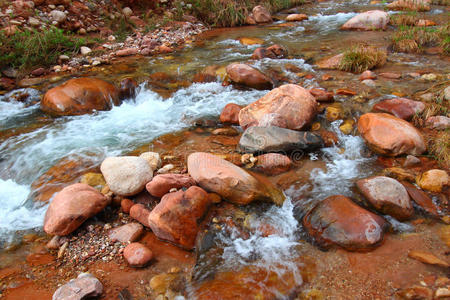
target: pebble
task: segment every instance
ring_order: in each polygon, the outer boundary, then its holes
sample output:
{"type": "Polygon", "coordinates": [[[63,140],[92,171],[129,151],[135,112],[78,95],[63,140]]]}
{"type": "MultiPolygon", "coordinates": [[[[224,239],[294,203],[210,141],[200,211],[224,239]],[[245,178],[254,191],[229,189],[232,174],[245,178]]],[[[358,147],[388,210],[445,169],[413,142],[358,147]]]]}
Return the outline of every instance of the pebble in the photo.
{"type": "Polygon", "coordinates": [[[81,47],[80,48],[80,53],[84,56],[90,53],[91,52],[93,51],[88,47],[84,46],[83,46],[81,47]]]}

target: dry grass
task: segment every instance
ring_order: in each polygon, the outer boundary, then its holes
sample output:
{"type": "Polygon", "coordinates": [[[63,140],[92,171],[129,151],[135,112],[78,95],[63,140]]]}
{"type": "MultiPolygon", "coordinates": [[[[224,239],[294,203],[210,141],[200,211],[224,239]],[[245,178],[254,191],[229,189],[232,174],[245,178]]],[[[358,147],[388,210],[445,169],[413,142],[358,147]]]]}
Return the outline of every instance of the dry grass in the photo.
{"type": "MultiPolygon", "coordinates": [[[[446,39],[442,37],[449,31],[444,29],[440,28],[439,29],[431,27],[420,27],[400,26],[398,31],[396,31],[391,37],[392,47],[393,51],[410,53],[418,52],[416,53],[422,52],[424,47],[436,46],[446,39]]],[[[446,38],[448,39],[448,35],[446,38]]]]}
{"type": "Polygon", "coordinates": [[[383,66],[386,62],[387,55],[386,51],[377,48],[372,46],[364,45],[358,45],[344,52],[344,55],[339,67],[340,70],[349,72],[360,73],[364,71],[383,66]]]}
{"type": "Polygon", "coordinates": [[[427,147],[430,155],[431,155],[438,161],[446,168],[449,168],[450,164],[450,132],[447,130],[440,132],[435,136],[429,138],[427,147]]]}
{"type": "Polygon", "coordinates": [[[434,5],[449,6],[450,4],[450,0],[433,0],[430,2],[434,5]]]}
{"type": "Polygon", "coordinates": [[[416,11],[409,11],[411,12],[407,12],[396,14],[391,16],[390,20],[390,24],[397,26],[415,26],[415,25],[420,18],[417,13],[416,11]]]}

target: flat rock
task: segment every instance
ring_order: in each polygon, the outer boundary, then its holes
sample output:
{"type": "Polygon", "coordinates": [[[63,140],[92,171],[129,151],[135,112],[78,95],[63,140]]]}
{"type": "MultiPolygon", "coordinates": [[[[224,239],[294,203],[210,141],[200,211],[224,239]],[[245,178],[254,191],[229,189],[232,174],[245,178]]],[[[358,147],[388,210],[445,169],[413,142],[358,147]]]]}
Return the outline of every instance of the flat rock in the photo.
{"type": "Polygon", "coordinates": [[[80,300],[92,297],[96,297],[101,295],[103,291],[103,286],[99,280],[91,274],[87,273],[81,273],[77,278],[70,281],[57,289],[53,295],[52,300],[80,300]]]}
{"type": "Polygon", "coordinates": [[[109,234],[109,238],[113,241],[118,241],[124,243],[133,242],[137,241],[144,231],[144,229],[142,225],[138,223],[129,223],[113,229],[112,229],[109,234]]]}
{"type": "Polygon", "coordinates": [[[395,98],[393,99],[389,99],[383,100],[379,102],[373,106],[373,110],[376,111],[386,112],[391,114],[397,117],[405,120],[409,120],[415,115],[421,112],[425,109],[425,105],[423,102],[411,100],[406,98],[395,98]]]}
{"type": "Polygon", "coordinates": [[[273,126],[267,127],[251,126],[242,135],[238,145],[239,152],[254,153],[279,152],[285,152],[298,151],[299,153],[306,150],[313,150],[323,146],[323,141],[320,135],[314,133],[297,131],[273,126]]]}
{"type": "Polygon", "coordinates": [[[161,198],[166,194],[172,189],[174,188],[176,189],[187,188],[196,184],[195,180],[187,174],[162,174],[154,177],[146,186],[146,190],[153,196],[161,198]]]}
{"type": "Polygon", "coordinates": [[[434,255],[428,252],[416,251],[413,250],[408,253],[408,257],[412,258],[427,264],[435,265],[440,266],[446,268],[450,267],[450,265],[446,262],[440,259],[434,255]]]}

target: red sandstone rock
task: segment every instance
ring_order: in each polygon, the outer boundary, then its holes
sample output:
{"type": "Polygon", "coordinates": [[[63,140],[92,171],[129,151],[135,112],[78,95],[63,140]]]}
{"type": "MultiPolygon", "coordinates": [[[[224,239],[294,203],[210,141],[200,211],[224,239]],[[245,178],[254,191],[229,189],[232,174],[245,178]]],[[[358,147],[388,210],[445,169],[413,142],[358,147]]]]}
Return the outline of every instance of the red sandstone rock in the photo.
{"type": "Polygon", "coordinates": [[[179,189],[182,188],[187,188],[196,184],[195,180],[187,174],[162,174],[154,177],[146,186],[147,191],[153,196],[161,198],[166,194],[173,188],[179,189]]]}

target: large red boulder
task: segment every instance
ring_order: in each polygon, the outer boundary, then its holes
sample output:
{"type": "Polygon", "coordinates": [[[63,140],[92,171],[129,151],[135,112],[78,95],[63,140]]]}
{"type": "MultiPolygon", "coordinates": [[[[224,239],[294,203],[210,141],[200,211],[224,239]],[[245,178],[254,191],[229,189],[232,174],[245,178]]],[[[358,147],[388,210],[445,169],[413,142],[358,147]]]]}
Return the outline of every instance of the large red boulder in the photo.
{"type": "Polygon", "coordinates": [[[187,174],[162,174],[154,177],[146,186],[147,191],[153,196],[161,198],[166,194],[173,188],[179,189],[182,188],[187,188],[196,184],[195,180],[187,174]]]}
{"type": "Polygon", "coordinates": [[[237,104],[233,103],[230,103],[225,106],[220,115],[220,121],[223,123],[229,123],[235,125],[239,125],[239,113],[242,108],[242,107],[237,104]]]}
{"type": "Polygon", "coordinates": [[[401,221],[407,220],[412,216],[414,211],[408,192],[402,184],[393,178],[382,176],[376,176],[359,180],[356,183],[358,188],[368,201],[381,213],[390,215],[395,218],[401,221]]]}
{"type": "Polygon", "coordinates": [[[44,221],[44,231],[49,234],[62,236],[70,234],[78,228],[84,221],[102,211],[109,203],[108,199],[94,188],[86,184],[78,183],[66,187],[55,196],[46,213],[44,221]]]}
{"type": "Polygon", "coordinates": [[[40,104],[42,111],[55,115],[80,115],[92,112],[93,111],[107,110],[111,109],[113,105],[120,105],[119,95],[119,91],[116,87],[109,83],[100,79],[83,77],[84,78],[79,78],[71,79],[61,85],[48,90],[44,96],[40,104]]]}
{"type": "Polygon", "coordinates": [[[197,186],[193,186],[185,191],[179,191],[167,194],[162,197],[161,201],[151,212],[148,218],[148,222],[155,235],[159,238],[173,243],[181,247],[189,250],[194,247],[197,234],[199,229],[198,223],[208,210],[210,203],[210,199],[204,190],[197,186]]]}
{"type": "Polygon", "coordinates": [[[426,151],[425,143],[422,135],[415,127],[406,121],[385,113],[366,113],[359,118],[358,123],[358,130],[370,148],[374,151],[382,155],[395,156],[403,154],[419,155],[426,151]]]}
{"type": "Polygon", "coordinates": [[[397,117],[405,120],[409,120],[416,114],[422,112],[425,108],[425,104],[419,101],[416,101],[405,98],[395,98],[393,99],[389,99],[383,100],[379,102],[373,106],[373,110],[376,111],[386,112],[391,114],[397,117]]]}
{"type": "Polygon", "coordinates": [[[275,89],[274,89],[261,98],[242,109],[239,114],[239,123],[244,130],[249,127],[254,126],[274,126],[296,130],[299,130],[309,125],[317,113],[317,109],[318,105],[314,97],[306,89],[294,84],[287,84],[275,89]]]}
{"type": "Polygon", "coordinates": [[[223,198],[235,204],[245,205],[255,200],[270,201],[279,204],[283,203],[285,198],[281,191],[267,183],[263,183],[243,169],[217,156],[207,153],[198,152],[189,155],[187,164],[189,173],[199,185],[207,191],[217,193],[223,198]]]}
{"type": "Polygon", "coordinates": [[[357,205],[350,199],[341,195],[328,197],[318,204],[307,214],[303,217],[303,224],[309,233],[319,245],[325,248],[329,248],[336,245],[350,251],[367,251],[377,246],[382,242],[384,235],[384,231],[387,224],[384,219],[379,216],[372,213],[357,205]]]}
{"type": "Polygon", "coordinates": [[[261,90],[272,89],[273,85],[269,77],[265,75],[258,70],[246,64],[238,63],[234,63],[227,66],[226,69],[227,75],[229,80],[233,83],[240,86],[248,87],[261,90]]]}

